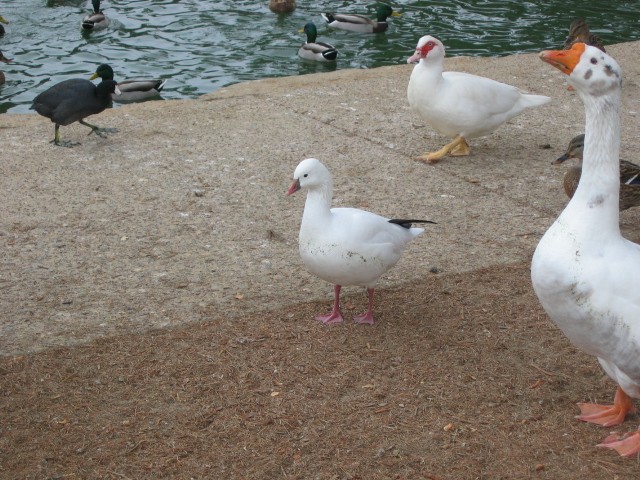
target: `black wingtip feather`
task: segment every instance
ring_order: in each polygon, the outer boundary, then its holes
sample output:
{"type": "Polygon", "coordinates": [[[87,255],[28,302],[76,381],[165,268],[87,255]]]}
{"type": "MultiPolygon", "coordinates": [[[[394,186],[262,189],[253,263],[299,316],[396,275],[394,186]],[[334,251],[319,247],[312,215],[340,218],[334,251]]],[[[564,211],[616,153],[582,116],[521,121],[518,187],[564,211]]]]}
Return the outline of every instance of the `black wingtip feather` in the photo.
{"type": "Polygon", "coordinates": [[[427,220],[409,219],[392,219],[388,222],[399,225],[404,228],[408,229],[412,228],[413,223],[414,224],[437,224],[436,222],[427,220]]]}
{"type": "Polygon", "coordinates": [[[335,21],[335,17],[330,13],[326,13],[322,16],[324,16],[326,22],[329,23],[333,22],[335,21]]]}

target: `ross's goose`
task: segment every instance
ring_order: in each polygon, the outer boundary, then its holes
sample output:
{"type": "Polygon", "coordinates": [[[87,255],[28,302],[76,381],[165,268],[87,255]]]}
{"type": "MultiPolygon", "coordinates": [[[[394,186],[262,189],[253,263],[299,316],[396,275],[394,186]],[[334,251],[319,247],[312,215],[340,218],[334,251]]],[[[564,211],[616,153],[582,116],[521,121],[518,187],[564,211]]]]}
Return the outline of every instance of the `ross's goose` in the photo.
{"type": "Polygon", "coordinates": [[[322,62],[335,61],[338,55],[338,50],[331,45],[326,43],[316,41],[317,35],[317,30],[316,25],[312,22],[307,22],[301,32],[306,34],[307,38],[306,42],[298,49],[298,55],[303,59],[322,62]]]}
{"type": "Polygon", "coordinates": [[[353,317],[356,323],[374,324],[373,307],[374,287],[377,280],[399,261],[406,244],[425,230],[412,227],[412,223],[435,223],[427,220],[391,220],[370,212],[353,208],[331,208],[333,187],[331,174],[321,162],[313,157],[302,161],[294,171],[294,180],[286,194],[291,195],[303,188],[308,189],[299,235],[299,250],[303,261],[311,273],[334,285],[335,300],[331,313],[315,317],[324,323],[338,323],[343,321],[339,300],[341,287],[350,285],[367,287],[368,297],[368,309],[364,314],[353,317]]]}
{"type": "Polygon", "coordinates": [[[92,0],[93,12],[85,16],[82,21],[81,25],[83,30],[90,31],[99,30],[107,28],[110,23],[110,20],[104,13],[100,8],[100,0],[92,0]]]}
{"type": "Polygon", "coordinates": [[[413,70],[408,84],[407,95],[410,106],[433,128],[440,133],[454,139],[440,150],[420,155],[416,160],[434,163],[447,155],[468,155],[471,150],[466,140],[487,135],[527,108],[543,105],[551,99],[545,96],[525,94],[518,88],[483,77],[461,72],[443,72],[443,64],[445,56],[445,48],[441,41],[427,34],[419,40],[414,55],[406,59],[408,63],[418,62],[413,70]]]}
{"type": "Polygon", "coordinates": [[[376,20],[361,15],[351,14],[329,13],[321,13],[321,15],[328,25],[333,28],[362,33],[380,33],[386,31],[388,27],[387,18],[391,16],[400,16],[400,14],[394,11],[389,5],[381,4],[376,8],[376,20]]]}
{"type": "MultiPolygon", "coordinates": [[[[605,371],[618,385],[613,405],[579,404],[581,411],[579,419],[608,427],[622,423],[627,413],[634,411],[632,398],[640,398],[640,252],[640,246],[622,238],[619,227],[619,169],[621,70],[615,60],[595,47],[578,42],[568,50],[546,51],[541,53],[542,60],[564,72],[584,103],[586,120],[582,178],[574,195],[564,210],[539,242],[532,259],[531,274],[534,289],[546,313],[562,330],[573,344],[588,354],[596,356],[605,371]]],[[[599,446],[614,448],[622,455],[632,455],[640,451],[640,430],[624,438],[614,433],[599,446]]]]}
{"type": "MultiPolygon", "coordinates": [[[[620,197],[619,210],[621,211],[640,205],[640,166],[625,160],[620,160],[620,197]]],[[[563,185],[565,192],[569,198],[572,198],[576,190],[580,180],[582,169],[582,163],[584,143],[584,133],[574,137],[570,142],[565,153],[554,161],[553,164],[560,164],[569,159],[574,158],[578,160],[579,164],[568,169],[564,176],[563,185]]]]}

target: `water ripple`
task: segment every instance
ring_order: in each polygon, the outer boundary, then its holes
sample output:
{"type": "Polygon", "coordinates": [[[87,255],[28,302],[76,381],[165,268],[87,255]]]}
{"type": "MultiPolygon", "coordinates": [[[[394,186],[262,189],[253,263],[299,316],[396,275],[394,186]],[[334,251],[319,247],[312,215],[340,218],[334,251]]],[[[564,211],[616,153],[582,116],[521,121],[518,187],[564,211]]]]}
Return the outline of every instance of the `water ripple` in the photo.
{"type": "Polygon", "coordinates": [[[36,94],[59,81],[74,77],[88,78],[100,63],[111,63],[117,78],[152,77],[170,78],[163,94],[164,98],[191,98],[237,82],[267,77],[304,74],[343,68],[370,68],[403,63],[412,52],[419,37],[428,33],[439,37],[447,47],[448,55],[500,55],[559,47],[566,36],[569,23],[577,16],[584,16],[606,44],[639,39],[640,14],[634,2],[585,2],[581,0],[545,0],[536,2],[515,0],[443,0],[390,2],[403,16],[391,19],[391,28],[383,35],[362,35],[328,29],[318,14],[323,11],[340,11],[374,15],[374,2],[364,0],[307,2],[299,0],[297,10],[289,16],[276,16],[267,9],[268,0],[218,0],[103,0],[103,8],[113,21],[106,31],[82,33],[79,22],[90,10],[89,2],[76,0],[47,0],[46,7],[41,0],[4,0],[0,13],[11,21],[0,47],[14,63],[0,65],[8,81],[0,89],[0,112],[26,112],[36,94]],[[298,31],[309,20],[315,21],[319,30],[319,39],[335,45],[341,51],[337,65],[317,65],[297,58],[297,49],[304,39],[298,31]]]}

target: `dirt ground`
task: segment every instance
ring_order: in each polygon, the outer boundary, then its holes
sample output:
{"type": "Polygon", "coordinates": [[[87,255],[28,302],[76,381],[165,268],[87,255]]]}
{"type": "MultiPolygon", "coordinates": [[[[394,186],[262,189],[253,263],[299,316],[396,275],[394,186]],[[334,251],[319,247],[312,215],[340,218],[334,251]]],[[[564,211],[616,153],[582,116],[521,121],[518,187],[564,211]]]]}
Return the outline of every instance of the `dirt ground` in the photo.
{"type": "MultiPolygon", "coordinates": [[[[550,164],[583,127],[582,105],[560,74],[532,54],[490,59],[460,58],[447,60],[453,68],[495,78],[553,98],[549,105],[523,114],[488,137],[472,142],[473,155],[426,166],[411,159],[442,140],[411,112],[405,98],[410,65],[267,80],[234,86],[197,100],[154,102],[109,109],[93,119],[98,125],[121,130],[105,139],[86,135],[86,128],[77,124],[61,129],[63,139],[82,142],[71,150],[50,146],[54,126],[37,115],[0,116],[2,212],[0,235],[0,479],[156,479],[160,478],[229,479],[638,479],[639,461],[596,447],[609,431],[575,420],[577,401],[611,402],[615,388],[594,359],[574,349],[543,312],[531,288],[529,265],[536,242],[568,201],[561,189],[563,169],[550,164]],[[376,296],[376,325],[320,325],[312,316],[329,309],[333,289],[304,270],[295,245],[305,194],[284,197],[297,162],[310,155],[322,159],[334,175],[334,205],[362,207],[387,216],[425,218],[439,222],[409,245],[401,261],[380,281],[376,296]]],[[[640,73],[636,43],[607,46],[624,68],[622,157],[637,162],[640,73]]],[[[640,208],[621,213],[622,232],[632,241],[640,242],[640,208]]],[[[365,292],[352,287],[342,291],[346,315],[365,309],[365,292]]],[[[632,415],[619,431],[635,431],[640,419],[632,415]]]]}
{"type": "MultiPolygon", "coordinates": [[[[206,323],[102,339],[78,347],[58,348],[35,355],[6,356],[0,360],[2,432],[0,439],[0,475],[4,478],[108,478],[475,479],[637,479],[638,462],[595,447],[607,434],[607,430],[575,420],[576,401],[609,401],[615,389],[594,360],[576,351],[547,319],[531,290],[527,263],[493,268],[460,275],[440,275],[380,293],[380,322],[371,328],[350,323],[326,327],[310,319],[329,304],[316,302],[231,319],[203,310],[206,323]]],[[[349,311],[362,308],[364,299],[350,294],[346,299],[349,311]]],[[[634,430],[636,417],[620,428],[634,430]]]]}

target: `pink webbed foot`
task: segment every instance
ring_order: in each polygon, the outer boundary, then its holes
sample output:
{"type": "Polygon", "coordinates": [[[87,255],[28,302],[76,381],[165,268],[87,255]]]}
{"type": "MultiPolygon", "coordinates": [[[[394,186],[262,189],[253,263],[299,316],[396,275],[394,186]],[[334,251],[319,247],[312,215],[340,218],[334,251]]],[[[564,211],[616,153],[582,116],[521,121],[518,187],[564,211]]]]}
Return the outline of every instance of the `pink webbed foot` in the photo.
{"type": "Polygon", "coordinates": [[[607,427],[622,424],[627,414],[635,412],[635,408],[632,399],[618,386],[613,405],[604,405],[585,403],[578,403],[581,413],[577,418],[583,421],[596,424],[607,427]]]}
{"type": "Polygon", "coordinates": [[[372,312],[367,311],[366,313],[359,315],[354,315],[353,319],[355,323],[364,324],[374,324],[374,318],[372,314],[372,312]]]}
{"type": "Polygon", "coordinates": [[[315,316],[315,319],[325,324],[339,323],[343,323],[343,318],[341,313],[338,309],[338,311],[336,311],[335,310],[330,313],[326,315],[321,315],[315,316]]]}
{"type": "Polygon", "coordinates": [[[628,457],[638,453],[640,453],[640,430],[629,434],[622,436],[615,431],[599,444],[596,446],[614,449],[622,456],[628,457]]]}
{"type": "Polygon", "coordinates": [[[339,323],[343,322],[343,318],[340,309],[340,297],[341,285],[334,285],[334,304],[332,310],[329,314],[325,315],[319,315],[314,318],[319,321],[325,324],[339,323]]]}
{"type": "Polygon", "coordinates": [[[364,324],[374,324],[373,310],[373,306],[374,288],[367,288],[368,298],[368,310],[364,314],[358,315],[354,315],[353,319],[355,323],[364,324]]]}

